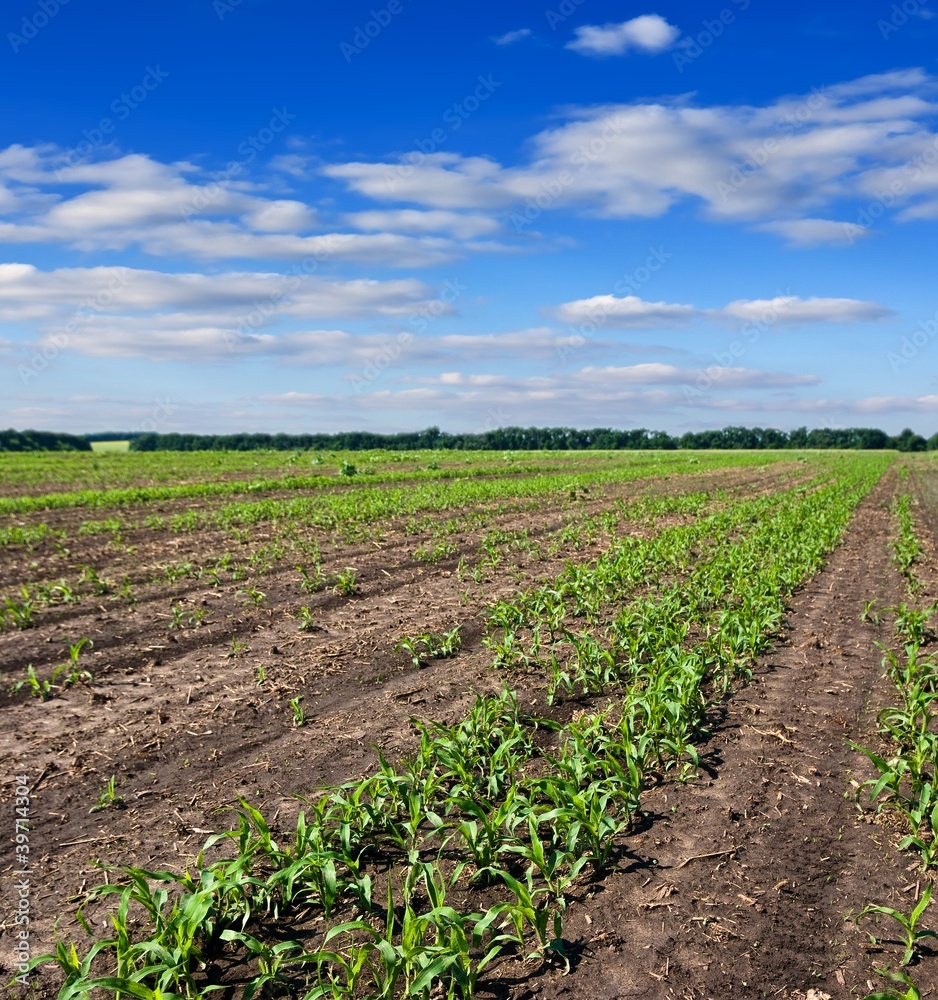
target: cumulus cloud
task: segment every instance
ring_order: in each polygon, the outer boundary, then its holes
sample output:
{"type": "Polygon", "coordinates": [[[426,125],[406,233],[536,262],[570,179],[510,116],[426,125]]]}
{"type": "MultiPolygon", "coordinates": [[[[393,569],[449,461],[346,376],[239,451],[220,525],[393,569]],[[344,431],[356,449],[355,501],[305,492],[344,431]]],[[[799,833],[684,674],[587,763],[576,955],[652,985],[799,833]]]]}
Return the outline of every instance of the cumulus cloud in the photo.
{"type": "Polygon", "coordinates": [[[774,388],[816,385],[821,380],[815,375],[795,375],[737,367],[715,366],[709,369],[690,369],[662,363],[649,363],[622,367],[611,366],[602,368],[586,367],[578,373],[577,378],[583,381],[610,386],[625,384],[653,385],[658,384],[693,384],[704,377],[709,383],[715,383],[725,388],[774,388]]]}
{"type": "Polygon", "coordinates": [[[645,363],[626,366],[587,366],[568,374],[559,375],[518,377],[507,374],[447,372],[414,380],[423,383],[449,386],[496,387],[517,391],[528,390],[555,394],[558,399],[588,390],[591,395],[598,393],[612,399],[620,392],[630,392],[633,386],[690,386],[705,378],[708,385],[717,384],[724,388],[741,389],[771,389],[818,385],[821,379],[813,375],[798,375],[737,367],[714,366],[709,369],[689,368],[660,363],[645,363]]]}
{"type": "Polygon", "coordinates": [[[654,54],[670,48],[678,39],[680,31],[657,13],[637,17],[621,23],[610,23],[600,26],[581,26],[575,29],[575,38],[566,47],[580,54],[591,56],[621,55],[631,50],[639,50],[654,54]]]}
{"type": "Polygon", "coordinates": [[[938,134],[934,126],[936,81],[919,68],[878,74],[757,105],[698,105],[686,96],[669,100],[567,109],[561,121],[529,140],[530,158],[511,166],[488,158],[441,151],[424,156],[400,178],[393,163],[355,161],[328,165],[322,170],[357,192],[381,202],[399,202],[452,211],[508,211],[523,226],[533,221],[524,214],[525,206],[536,206],[535,217],[555,209],[582,209],[606,218],[655,217],[683,202],[697,203],[709,219],[763,224],[796,246],[850,242],[863,235],[870,223],[848,216],[843,223],[828,216],[847,199],[852,215],[860,215],[857,206],[875,201],[877,191],[896,191],[891,203],[898,219],[938,215],[938,171],[929,168],[938,161],[938,134]]]}
{"type": "Polygon", "coordinates": [[[892,310],[873,302],[843,298],[823,298],[815,297],[804,299],[794,296],[779,296],[771,299],[751,300],[737,300],[711,314],[745,321],[760,320],[782,325],[790,325],[812,323],[836,323],[869,322],[892,316],[892,310]]]}
{"type": "Polygon", "coordinates": [[[352,226],[365,232],[332,232],[314,208],[299,200],[271,196],[240,175],[216,182],[186,161],[166,165],[140,153],[79,163],[62,162],[60,151],[47,147],[28,148],[16,146],[0,152],[0,242],[60,244],[85,252],[138,248],[152,255],[218,260],[249,259],[301,260],[309,258],[397,267],[427,267],[449,262],[468,250],[488,252],[505,249],[496,243],[464,242],[497,231],[498,223],[477,213],[442,215],[421,219],[417,210],[384,213],[384,228],[376,224],[379,214],[362,213],[352,226]]]}
{"type": "Polygon", "coordinates": [[[659,327],[673,327],[687,322],[701,313],[692,306],[659,302],[647,302],[634,295],[621,297],[605,294],[565,303],[553,310],[553,315],[558,321],[572,325],[577,325],[599,320],[601,324],[620,329],[645,329],[659,327]]]}
{"type": "Polygon", "coordinates": [[[931,394],[916,397],[908,396],[891,396],[867,397],[857,400],[853,405],[858,412],[867,413],[912,412],[933,413],[938,412],[938,395],[931,394]]]}
{"type": "Polygon", "coordinates": [[[235,271],[216,274],[176,273],[118,267],[65,268],[43,271],[31,264],[0,264],[0,302],[1,306],[31,308],[37,301],[48,307],[91,307],[94,311],[239,308],[263,299],[271,299],[299,315],[379,316],[401,314],[422,300],[432,297],[432,288],[414,279],[383,281],[360,279],[344,281],[330,280],[314,275],[235,271]]]}
{"type": "Polygon", "coordinates": [[[441,210],[400,209],[396,210],[375,210],[352,213],[346,216],[346,221],[355,228],[365,231],[388,231],[423,234],[446,232],[460,239],[471,239],[496,232],[501,228],[497,220],[489,216],[476,213],[463,213],[441,210]]]}
{"type": "Polygon", "coordinates": [[[700,309],[690,305],[645,301],[634,295],[622,297],[606,294],[564,303],[550,312],[558,321],[575,326],[583,325],[625,329],[647,329],[682,326],[693,320],[707,320],[739,322],[759,321],[776,325],[789,325],[811,323],[839,323],[876,321],[892,315],[892,310],[873,302],[843,298],[801,298],[797,296],[778,296],[771,299],[737,300],[720,309],[700,309]]]}
{"type": "Polygon", "coordinates": [[[523,28],[510,31],[494,39],[495,44],[501,46],[508,45],[525,38],[531,36],[532,32],[530,28],[523,28]]]}
{"type": "Polygon", "coordinates": [[[854,222],[838,221],[823,219],[807,218],[805,219],[782,220],[765,223],[759,226],[761,230],[774,233],[785,237],[789,244],[798,247],[809,247],[823,245],[850,245],[871,235],[871,229],[854,222]]]}

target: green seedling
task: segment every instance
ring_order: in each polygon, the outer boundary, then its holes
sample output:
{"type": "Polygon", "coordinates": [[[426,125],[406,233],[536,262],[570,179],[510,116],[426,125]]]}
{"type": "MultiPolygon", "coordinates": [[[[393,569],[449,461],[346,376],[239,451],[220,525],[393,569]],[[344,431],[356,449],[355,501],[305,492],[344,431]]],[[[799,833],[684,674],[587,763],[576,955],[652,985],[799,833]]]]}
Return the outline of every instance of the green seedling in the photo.
{"type": "Polygon", "coordinates": [[[93,679],[91,673],[79,666],[79,659],[82,649],[93,644],[89,638],[85,637],[73,644],[69,644],[69,662],[57,666],[53,669],[49,678],[39,678],[32,664],[28,665],[25,678],[14,683],[9,690],[16,695],[25,689],[35,697],[42,701],[49,701],[54,695],[54,691],[59,687],[63,688],[79,683],[87,683],[93,679]]]}
{"type": "Polygon", "coordinates": [[[112,775],[100,795],[98,803],[89,810],[91,814],[112,808],[121,809],[125,807],[124,798],[116,791],[116,778],[112,775]]]}
{"type": "Polygon", "coordinates": [[[102,596],[111,592],[113,585],[110,580],[101,577],[92,566],[85,566],[79,581],[79,585],[86,584],[90,584],[95,595],[102,596]]]}
{"type": "Polygon", "coordinates": [[[357,593],[357,587],[355,570],[351,568],[347,568],[346,570],[339,572],[336,576],[333,588],[334,592],[342,596],[351,596],[357,593]]]}
{"type": "Polygon", "coordinates": [[[239,656],[243,653],[249,651],[250,647],[249,644],[234,637],[231,640],[229,652],[226,654],[227,658],[235,658],[239,656]]]}
{"type": "Polygon", "coordinates": [[[293,714],[293,723],[296,728],[304,725],[306,720],[306,716],[301,704],[304,696],[297,696],[289,700],[289,704],[293,714]]]}
{"type": "Polygon", "coordinates": [[[77,683],[87,683],[93,679],[91,673],[79,667],[79,659],[82,651],[86,646],[93,647],[93,642],[89,637],[84,637],[72,644],[68,644],[69,654],[69,662],[60,668],[65,673],[64,687],[77,683]]]}
{"type": "Polygon", "coordinates": [[[461,639],[458,626],[447,633],[437,633],[429,632],[414,636],[405,636],[398,640],[393,648],[393,652],[405,652],[410,656],[413,666],[418,669],[424,665],[428,659],[440,659],[455,656],[461,647],[461,639]]]}
{"type": "Polygon", "coordinates": [[[315,631],[321,628],[315,621],[313,613],[310,608],[306,606],[302,606],[295,617],[300,623],[300,631],[315,631]]]}
{"type": "Polygon", "coordinates": [[[8,617],[15,628],[26,629],[34,625],[35,602],[26,586],[22,586],[20,590],[21,601],[10,597],[4,598],[4,605],[0,619],[0,626],[4,626],[8,617]]]}
{"type": "Polygon", "coordinates": [[[414,551],[413,555],[414,561],[432,564],[449,559],[458,554],[459,550],[458,545],[452,542],[443,541],[439,541],[431,549],[426,546],[422,546],[414,551]]]}
{"type": "Polygon", "coordinates": [[[921,1000],[922,994],[908,973],[902,971],[894,972],[887,969],[876,969],[877,974],[891,981],[905,985],[910,988],[905,992],[900,992],[896,989],[890,988],[867,995],[863,1000],[921,1000]]]}
{"type": "MultiPolygon", "coordinates": [[[[905,949],[900,965],[910,965],[915,957],[919,943],[926,938],[938,938],[936,931],[920,929],[919,923],[930,903],[933,885],[929,883],[911,913],[907,915],[891,907],[871,904],[865,907],[857,917],[857,921],[866,916],[875,915],[888,916],[898,924],[905,949]]],[[[872,942],[876,943],[875,935],[870,935],[872,942]]]]}
{"type": "Polygon", "coordinates": [[[314,593],[319,591],[325,586],[326,578],[322,571],[321,564],[317,563],[310,569],[300,566],[296,567],[302,579],[301,586],[302,590],[307,593],[314,593]]]}
{"type": "Polygon", "coordinates": [[[42,701],[49,701],[53,696],[53,685],[51,679],[39,678],[32,664],[28,664],[26,671],[26,677],[14,683],[10,689],[11,693],[16,695],[25,689],[35,697],[42,701]]]}
{"type": "Polygon", "coordinates": [[[875,609],[876,599],[865,601],[863,612],[861,613],[860,620],[863,622],[868,622],[877,625],[881,624],[881,618],[875,609]]]}
{"type": "Polygon", "coordinates": [[[267,595],[255,587],[251,587],[244,590],[237,590],[237,596],[242,598],[245,605],[260,607],[266,602],[267,595]]]}

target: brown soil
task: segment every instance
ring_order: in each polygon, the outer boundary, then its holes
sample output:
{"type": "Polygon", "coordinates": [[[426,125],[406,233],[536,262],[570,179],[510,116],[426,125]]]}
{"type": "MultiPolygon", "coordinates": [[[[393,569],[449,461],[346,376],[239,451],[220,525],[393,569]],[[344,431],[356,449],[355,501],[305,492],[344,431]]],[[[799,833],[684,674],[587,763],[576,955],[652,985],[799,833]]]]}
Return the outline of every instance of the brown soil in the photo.
{"type": "MultiPolygon", "coordinates": [[[[413,745],[412,714],[453,723],[464,715],[476,692],[500,686],[482,646],[481,593],[454,573],[459,557],[428,568],[411,557],[422,538],[390,525],[379,537],[328,548],[327,568],[356,567],[361,594],[347,599],[328,593],[298,596],[295,573],[276,572],[258,582],[273,610],[243,608],[234,585],[213,589],[193,580],[153,586],[133,610],[104,603],[90,615],[88,603],[45,613],[39,628],[0,637],[3,687],[31,661],[39,669],[61,661],[62,638],[88,635],[95,640],[91,686],[72,688],[50,703],[0,696],[8,724],[0,744],[9,774],[27,772],[33,784],[33,954],[51,944],[53,922],[74,909],[68,898],[103,879],[95,860],[177,869],[195,854],[210,832],[229,828],[231,806],[242,795],[287,826],[298,808],[294,795],[359,775],[374,766],[374,744],[393,757],[413,745]],[[455,660],[434,661],[420,671],[391,649],[396,636],[462,626],[463,650],[455,660]],[[158,615],[180,602],[211,610],[210,625],[170,633],[158,615]],[[88,814],[110,775],[116,775],[126,808],[88,814]],[[322,631],[299,633],[293,616],[300,604],[311,606],[322,631]],[[293,729],[288,699],[301,693],[308,723],[293,729]],[[229,658],[231,638],[246,642],[250,649],[229,658]],[[258,687],[255,671],[263,665],[267,679],[258,687]]],[[[905,906],[918,878],[894,849],[895,834],[856,807],[850,783],[871,777],[871,767],[846,741],[875,746],[875,712],[889,701],[875,641],[888,641],[888,627],[859,622],[866,600],[895,604],[901,587],[890,561],[886,484],[867,500],[830,564],[793,600],[786,640],[761,663],[752,684],[722,705],[703,753],[704,773],[684,785],[670,781],[646,793],[646,822],[627,839],[620,870],[583,890],[569,911],[564,931],[574,957],[571,975],[505,960],[494,972],[494,995],[508,997],[783,997],[864,996],[875,964],[896,963],[901,950],[892,943],[874,947],[850,919],[869,901],[905,906]]],[[[606,497],[558,506],[505,512],[487,526],[538,534],[604,507],[606,497]]],[[[218,550],[216,535],[150,538],[138,560],[173,562],[218,550]]],[[[792,468],[681,478],[681,490],[719,484],[743,492],[778,488],[792,468]]],[[[557,571],[557,561],[520,561],[483,582],[487,601],[557,571]]],[[[14,573],[55,576],[52,554],[20,554],[14,573]]],[[[70,558],[105,566],[110,553],[100,538],[87,538],[70,558]]],[[[919,985],[938,985],[938,963],[929,954],[914,971],[919,985]]],[[[49,997],[54,974],[46,969],[33,976],[32,995],[49,997]]],[[[473,550],[481,531],[457,535],[462,555],[473,550]]],[[[9,839],[3,848],[5,896],[11,898],[9,839]]],[[[2,802],[10,804],[12,788],[5,782],[2,802]]],[[[590,558],[590,548],[566,556],[590,558]]]]}

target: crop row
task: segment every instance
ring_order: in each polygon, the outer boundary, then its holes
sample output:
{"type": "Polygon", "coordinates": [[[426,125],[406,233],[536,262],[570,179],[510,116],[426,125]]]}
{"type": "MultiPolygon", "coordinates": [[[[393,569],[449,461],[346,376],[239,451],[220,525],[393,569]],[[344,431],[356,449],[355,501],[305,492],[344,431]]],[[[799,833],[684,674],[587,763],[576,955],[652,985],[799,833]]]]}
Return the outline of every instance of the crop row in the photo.
{"type": "MultiPolygon", "coordinates": [[[[921,995],[911,976],[903,968],[918,959],[922,942],[938,934],[921,926],[931,903],[934,873],[938,867],[938,656],[926,648],[936,637],[929,624],[938,602],[921,607],[915,600],[922,588],[916,566],[924,552],[917,537],[912,510],[914,498],[906,492],[897,498],[894,508],[897,530],[893,545],[893,560],[908,585],[909,600],[887,610],[893,615],[893,631],[897,650],[883,646],[885,675],[894,684],[898,703],[885,707],[877,715],[879,733],[887,749],[881,752],[855,744],[851,745],[871,761],[879,775],[861,785],[878,812],[888,811],[898,821],[904,833],[897,850],[917,852],[927,882],[908,913],[886,904],[869,903],[856,918],[887,918],[905,946],[898,972],[885,968],[876,970],[889,981],[908,988],[908,992],[890,988],[874,994],[866,1000],[917,1000],[921,995]]],[[[879,620],[869,601],[864,617],[879,620]]]]}
{"type": "MultiPolygon", "coordinates": [[[[230,551],[205,563],[188,558],[174,563],[141,564],[133,546],[127,546],[132,565],[119,582],[90,566],[82,565],[80,575],[71,581],[66,576],[34,581],[0,597],[0,632],[9,627],[26,628],[37,624],[37,615],[42,609],[78,605],[84,596],[104,597],[133,606],[142,598],[135,586],[182,582],[187,590],[196,580],[218,589],[227,581],[238,583],[267,574],[285,566],[296,567],[301,576],[301,589],[308,594],[335,584],[338,575],[325,572],[320,546],[304,532],[284,524],[284,533],[237,559],[230,551]]],[[[659,518],[671,515],[696,515],[706,504],[727,502],[723,493],[696,492],[685,494],[643,496],[615,503],[612,509],[584,519],[575,509],[541,539],[531,538],[526,530],[507,532],[496,529],[484,533],[477,554],[466,553],[460,563],[460,575],[471,573],[477,580],[522,553],[529,559],[555,559],[562,551],[591,543],[599,532],[615,532],[621,523],[650,525],[659,518]],[[468,568],[474,560],[475,570],[468,568]]],[[[491,507],[443,522],[433,519],[435,544],[425,543],[412,550],[414,561],[431,563],[457,555],[460,547],[445,539],[450,534],[487,521],[491,507]]]]}
{"type": "Polygon", "coordinates": [[[513,465],[537,464],[542,469],[562,467],[575,461],[579,466],[626,460],[636,456],[642,461],[647,460],[647,453],[635,456],[620,452],[577,452],[511,451],[455,451],[427,449],[405,453],[378,449],[367,451],[307,451],[95,453],[52,453],[36,452],[0,453],[0,480],[4,488],[27,489],[31,494],[50,493],[77,484],[98,489],[239,480],[244,483],[259,479],[274,480],[299,473],[306,468],[317,474],[341,474],[343,467],[354,466],[361,475],[439,467],[463,468],[484,463],[499,463],[510,470],[513,465]]]}
{"type": "MultiPolygon", "coordinates": [[[[326,997],[472,997],[481,974],[504,954],[566,964],[562,921],[575,883],[600,876],[618,861],[622,838],[640,810],[642,792],[655,771],[695,761],[694,741],[705,727],[709,707],[747,673],[781,621],[787,596],[820,565],[847,525],[853,509],[879,476],[884,463],[867,460],[843,464],[836,481],[741,505],[731,523],[712,521],[711,533],[730,528],[735,536],[674,559],[679,543],[664,533],[642,544],[658,579],[584,654],[577,648],[573,673],[596,656],[611,668],[601,687],[607,697],[567,725],[523,713],[513,692],[478,699],[470,717],[455,726],[415,722],[420,748],[398,765],[381,758],[376,774],[323,792],[308,801],[287,841],[275,837],[262,813],[243,801],[238,827],[205,845],[216,858],[182,874],[128,867],[90,893],[79,918],[112,896],[111,937],[100,939],[83,955],[63,940],[52,957],[66,977],[61,998],[82,997],[95,988],[140,997],[203,996],[218,986],[221,967],[237,979],[236,962],[252,962],[245,998],[270,985],[310,1000],[326,997]],[[668,566],[680,567],[679,580],[669,577],[668,566]]],[[[612,601],[629,586],[629,576],[592,580],[606,569],[595,562],[575,583],[612,601]]],[[[608,564],[628,563],[631,546],[615,546],[608,564]]]]}
{"type": "MultiPolygon", "coordinates": [[[[0,514],[21,514],[33,511],[80,507],[85,508],[103,508],[191,498],[198,499],[256,493],[333,489],[338,485],[358,489],[365,488],[358,481],[383,484],[457,479],[462,480],[510,475],[535,475],[562,469],[564,463],[533,458],[524,463],[502,460],[485,464],[465,463],[458,466],[441,466],[434,460],[422,469],[376,472],[347,461],[339,469],[340,474],[293,476],[242,481],[203,482],[161,486],[141,486],[112,489],[87,489],[40,495],[0,498],[0,514]]],[[[614,479],[632,479],[654,472],[702,470],[733,465],[757,464],[753,456],[731,456],[716,454],[711,456],[646,457],[619,464],[618,474],[612,473],[614,479]]],[[[608,481],[610,473],[597,463],[594,475],[608,481]]],[[[763,455],[757,461],[763,465],[772,460],[763,455]]]]}

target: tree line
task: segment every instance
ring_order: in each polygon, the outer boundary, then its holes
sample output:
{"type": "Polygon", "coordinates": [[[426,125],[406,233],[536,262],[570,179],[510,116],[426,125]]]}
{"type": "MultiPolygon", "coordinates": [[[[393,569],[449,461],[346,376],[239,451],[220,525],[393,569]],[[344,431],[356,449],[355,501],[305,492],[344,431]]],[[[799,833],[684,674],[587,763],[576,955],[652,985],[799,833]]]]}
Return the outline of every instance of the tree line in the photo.
{"type": "Polygon", "coordinates": [[[801,428],[788,432],[771,429],[737,427],[686,433],[674,436],[662,431],[597,428],[588,430],[569,428],[506,427],[478,433],[448,433],[432,427],[422,431],[391,434],[357,431],[329,434],[237,434],[215,435],[142,433],[131,440],[130,449],[136,451],[186,451],[209,450],[242,451],[263,449],[282,450],[357,450],[380,449],[403,451],[423,449],[470,450],[575,450],[598,449],[622,450],[677,449],[895,449],[905,452],[938,450],[938,432],[927,439],[907,428],[897,435],[890,435],[877,428],[801,428]]]}
{"type": "Polygon", "coordinates": [[[14,452],[31,451],[92,451],[91,444],[87,438],[66,433],[30,430],[19,431],[8,429],[0,432],[0,451],[14,452]]]}
{"type": "Polygon", "coordinates": [[[130,439],[131,451],[185,451],[314,450],[349,451],[376,449],[403,451],[423,449],[469,450],[557,450],[794,449],[894,449],[905,452],[938,450],[938,432],[927,439],[907,428],[895,436],[874,428],[800,428],[787,432],[769,428],[731,426],[723,429],[687,432],[679,436],[645,429],[622,430],[607,428],[582,429],[568,428],[505,427],[478,433],[447,433],[434,426],[423,431],[392,434],[358,431],[329,434],[287,434],[245,433],[218,435],[175,433],[119,433],[76,435],[58,432],[8,429],[0,432],[0,451],[91,451],[91,441],[130,439]]]}

